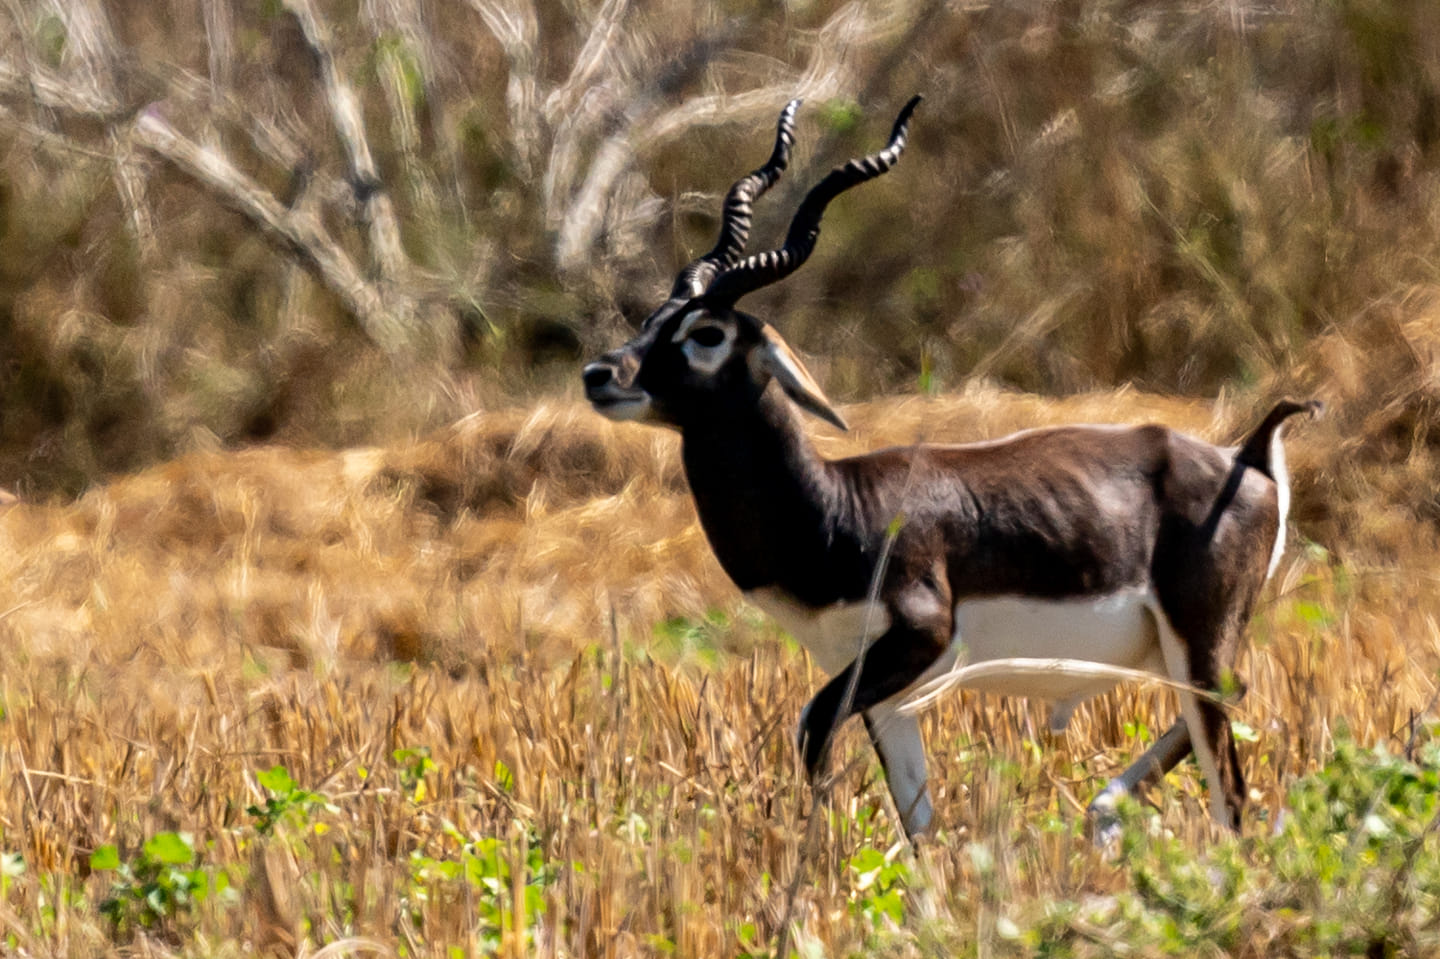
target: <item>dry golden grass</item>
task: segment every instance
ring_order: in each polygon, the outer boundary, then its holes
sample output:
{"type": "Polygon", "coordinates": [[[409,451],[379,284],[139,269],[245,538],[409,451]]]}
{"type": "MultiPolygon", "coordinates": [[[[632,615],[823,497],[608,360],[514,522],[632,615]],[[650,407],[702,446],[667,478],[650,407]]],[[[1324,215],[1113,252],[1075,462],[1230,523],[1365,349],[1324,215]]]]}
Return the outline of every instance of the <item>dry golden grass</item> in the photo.
{"type": "MultiPolygon", "coordinates": [[[[833,819],[810,850],[802,842],[809,801],[789,741],[798,709],[820,681],[803,656],[739,602],[699,534],[668,433],[607,423],[577,405],[557,401],[528,410],[476,415],[414,445],[328,454],[273,448],[192,456],[97,489],[72,505],[17,504],[0,517],[0,850],[25,862],[0,897],[0,935],[26,954],[316,952],[325,946],[383,954],[442,955],[449,946],[508,954],[729,956],[774,942],[794,877],[801,879],[793,915],[803,939],[832,953],[862,948],[874,930],[854,908],[859,880],[846,865],[860,848],[895,839],[864,736],[849,729],[837,754],[848,765],[829,801],[833,819]],[[90,853],[110,843],[130,862],[146,839],[168,829],[193,833],[205,868],[230,876],[240,901],[210,900],[137,939],[113,935],[97,909],[115,877],[89,870],[90,853]],[[260,836],[247,806],[265,801],[255,775],[278,764],[333,804],[260,836]],[[480,904],[520,898],[531,843],[550,872],[530,930],[489,922],[480,904]],[[515,871],[494,891],[436,877],[489,837],[515,871]]],[[[1408,547],[1388,525],[1383,549],[1348,533],[1341,516],[1370,506],[1352,498],[1320,510],[1312,500],[1326,490],[1357,492],[1329,452],[1343,447],[1344,414],[1296,428],[1290,440],[1309,537],[1293,546],[1256,617],[1242,669],[1251,686],[1239,716],[1259,733],[1241,752],[1255,800],[1250,830],[1270,828],[1290,783],[1325,758],[1337,723],[1363,742],[1403,741],[1434,702],[1437,665],[1435,554],[1412,519],[1408,547]]],[[[916,863],[910,915],[938,920],[940,942],[985,944],[1000,917],[1032,913],[1048,899],[1104,895],[1126,884],[1072,829],[1093,791],[1141,747],[1124,725],[1136,716],[1156,729],[1174,713],[1164,693],[1126,689],[1082,708],[1060,741],[1049,743],[1040,711],[1020,702],[953,694],[927,716],[942,833],[916,863]]],[[[1263,407],[1258,397],[1214,404],[1119,392],[1048,401],[977,386],[958,396],[885,400],[846,409],[852,433],[816,437],[831,455],[896,442],[969,440],[1048,422],[1158,420],[1213,437],[1238,437],[1263,407]]],[[[1183,766],[1158,793],[1166,825],[1202,849],[1211,832],[1195,772],[1183,766]]]]}

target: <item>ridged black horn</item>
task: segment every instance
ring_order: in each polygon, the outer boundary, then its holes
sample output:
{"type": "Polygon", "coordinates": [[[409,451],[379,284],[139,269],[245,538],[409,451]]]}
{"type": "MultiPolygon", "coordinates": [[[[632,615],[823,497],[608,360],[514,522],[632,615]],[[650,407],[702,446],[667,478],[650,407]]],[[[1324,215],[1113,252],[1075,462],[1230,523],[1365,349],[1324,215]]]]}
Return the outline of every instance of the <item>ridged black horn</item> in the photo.
{"type": "Polygon", "coordinates": [[[821,220],[828,203],[842,192],[885,173],[897,162],[907,143],[909,119],[923,97],[917,95],[908,102],[897,117],[888,146],[877,154],[853,160],[833,170],[807,194],[793,219],[782,248],[752,255],[718,276],[706,292],[706,298],[717,304],[731,305],[746,294],[784,278],[801,266],[811,255],[818,237],[821,220]]]}
{"type": "Polygon", "coordinates": [[[794,142],[794,120],[801,101],[796,99],[789,102],[779,115],[774,149],[768,161],[762,166],[733,184],[727,194],[722,207],[722,221],[719,239],[711,251],[687,265],[677,276],[671,296],[688,298],[701,295],[715,277],[736,264],[747,242],[752,222],[752,204],[777,182],[789,161],[791,148],[794,142]]]}

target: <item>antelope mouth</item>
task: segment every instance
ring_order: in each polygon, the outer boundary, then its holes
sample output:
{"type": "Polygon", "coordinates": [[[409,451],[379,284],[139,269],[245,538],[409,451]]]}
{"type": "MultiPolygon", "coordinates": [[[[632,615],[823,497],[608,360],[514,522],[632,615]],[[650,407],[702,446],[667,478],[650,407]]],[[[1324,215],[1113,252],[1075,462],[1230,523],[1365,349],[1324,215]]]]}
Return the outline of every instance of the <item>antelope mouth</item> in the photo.
{"type": "Polygon", "coordinates": [[[603,360],[588,365],[583,372],[583,378],[586,398],[597,412],[610,419],[620,421],[644,419],[648,416],[651,405],[650,397],[644,390],[621,384],[616,366],[603,360]]]}
{"type": "Polygon", "coordinates": [[[650,414],[651,404],[649,396],[643,392],[629,393],[614,392],[609,395],[599,396],[587,391],[587,398],[595,411],[609,419],[616,421],[634,421],[647,419],[650,414]]]}

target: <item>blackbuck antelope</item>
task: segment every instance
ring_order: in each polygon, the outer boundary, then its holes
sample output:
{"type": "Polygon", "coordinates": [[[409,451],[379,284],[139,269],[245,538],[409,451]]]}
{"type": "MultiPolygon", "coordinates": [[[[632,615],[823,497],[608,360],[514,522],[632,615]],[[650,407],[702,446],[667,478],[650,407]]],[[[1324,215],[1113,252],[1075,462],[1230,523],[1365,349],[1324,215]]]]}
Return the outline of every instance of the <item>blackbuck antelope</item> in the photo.
{"type": "Polygon", "coordinates": [[[841,192],[889,171],[904,150],[914,99],[900,113],[886,150],[835,169],[804,197],[781,248],[744,257],[754,201],[775,183],[788,163],[798,101],[784,108],[770,161],[729,189],[717,246],[681,270],[669,295],[630,342],[587,365],[582,374],[588,400],[608,418],[658,423],[681,431],[684,470],[709,542],[724,569],[745,595],[792,633],[832,677],[803,711],[798,737],[812,782],[822,768],[833,732],[851,714],[862,713],[908,835],[925,833],[933,820],[922,735],[905,698],[928,681],[948,673],[967,686],[1052,701],[1052,728],[1062,730],[1075,705],[1113,686],[1128,671],[1158,675],[1181,689],[1182,718],[1098,797],[1091,809],[1104,810],[1121,794],[1168,770],[1193,749],[1209,785],[1213,817],[1236,828],[1246,792],[1221,694],[1236,688],[1230,674],[1257,594],[1281,557],[1289,495],[1279,432],[1286,419],[1312,405],[1281,402],[1239,448],[1220,447],[1160,426],[1079,425],[1028,431],[988,443],[898,447],[838,460],[824,460],[805,437],[793,405],[844,429],[844,422],[797,357],[771,325],[734,309],[741,296],[784,278],[804,263],[814,247],[825,206],[841,192]]]}

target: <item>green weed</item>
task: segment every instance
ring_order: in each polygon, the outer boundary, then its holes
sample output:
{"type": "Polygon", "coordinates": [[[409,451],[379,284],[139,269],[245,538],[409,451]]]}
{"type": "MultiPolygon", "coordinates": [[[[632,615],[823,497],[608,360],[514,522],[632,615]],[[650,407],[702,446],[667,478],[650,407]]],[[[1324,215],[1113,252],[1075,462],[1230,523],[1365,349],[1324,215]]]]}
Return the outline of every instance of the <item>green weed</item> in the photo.
{"type": "Polygon", "coordinates": [[[113,873],[109,893],[98,905],[98,911],[108,922],[113,936],[121,940],[131,938],[136,932],[174,933],[196,905],[213,896],[232,901],[236,898],[228,872],[222,869],[210,869],[196,864],[197,854],[193,837],[186,833],[167,831],[152,835],[131,859],[123,859],[117,847],[109,844],[98,847],[89,858],[91,871],[113,873]]]}

